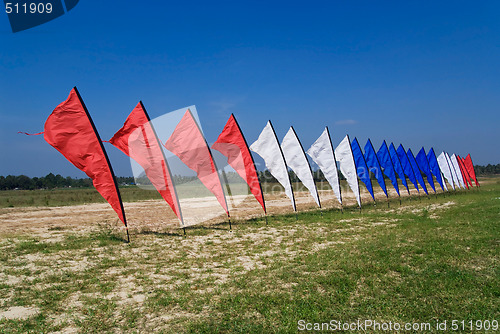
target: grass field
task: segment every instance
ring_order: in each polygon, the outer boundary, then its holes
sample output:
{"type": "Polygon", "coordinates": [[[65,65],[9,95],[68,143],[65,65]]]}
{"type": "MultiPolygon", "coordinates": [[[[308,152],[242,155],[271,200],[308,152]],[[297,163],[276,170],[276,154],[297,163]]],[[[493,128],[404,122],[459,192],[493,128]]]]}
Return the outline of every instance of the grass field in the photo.
{"type": "Polygon", "coordinates": [[[84,233],[64,228],[54,228],[44,237],[12,233],[0,239],[0,333],[78,332],[85,333],[109,332],[220,333],[297,333],[300,324],[326,323],[331,321],[352,322],[370,320],[382,323],[417,324],[422,329],[429,323],[431,330],[413,330],[403,332],[451,332],[452,320],[464,321],[455,332],[495,332],[491,329],[470,330],[468,321],[500,321],[500,177],[484,180],[481,189],[411,200],[393,201],[389,210],[385,205],[365,206],[361,214],[353,208],[347,208],[343,214],[336,210],[311,212],[270,217],[268,226],[260,219],[233,222],[233,233],[224,225],[188,229],[187,236],[171,231],[146,232],[134,235],[130,244],[123,243],[123,231],[113,225],[95,224],[84,233]],[[435,324],[446,320],[448,331],[438,331],[435,324]]]}

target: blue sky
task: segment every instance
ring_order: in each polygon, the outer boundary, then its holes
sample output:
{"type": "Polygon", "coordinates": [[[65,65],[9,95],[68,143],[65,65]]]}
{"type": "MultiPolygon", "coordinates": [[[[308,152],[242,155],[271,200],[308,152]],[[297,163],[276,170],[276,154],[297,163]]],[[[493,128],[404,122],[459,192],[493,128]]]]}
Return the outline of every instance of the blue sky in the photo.
{"type": "MultiPolygon", "coordinates": [[[[369,137],[377,150],[383,139],[416,151],[422,147],[464,155],[470,152],[475,164],[500,163],[500,60],[500,1],[316,1],[300,2],[286,1],[164,2],[102,2],[82,0],[73,10],[49,23],[15,34],[11,32],[6,14],[0,14],[0,117],[0,174],[43,176],[50,172],[67,176],[85,176],[40,137],[19,136],[16,131],[39,132],[51,111],[65,99],[73,86],[77,86],[103,139],[109,139],[120,127],[138,101],[142,100],[152,118],[189,105],[196,105],[208,142],[214,142],[232,111],[236,115],[249,144],[255,140],[269,118],[281,139],[292,124],[307,150],[328,124],[335,147],[346,134],[357,138],[363,147],[369,137]]],[[[129,160],[115,148],[105,144],[117,175],[131,175],[129,160]]]]}

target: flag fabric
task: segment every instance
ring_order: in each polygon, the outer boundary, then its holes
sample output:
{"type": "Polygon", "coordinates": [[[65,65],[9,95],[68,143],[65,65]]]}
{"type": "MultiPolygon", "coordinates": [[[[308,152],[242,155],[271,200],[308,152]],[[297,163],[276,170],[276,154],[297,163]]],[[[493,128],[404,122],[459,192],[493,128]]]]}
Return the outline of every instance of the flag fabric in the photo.
{"type": "Polygon", "coordinates": [[[329,183],[339,203],[342,204],[340,184],[339,183],[336,159],[329,132],[328,127],[325,127],[325,129],[318,139],[312,144],[307,153],[319,167],[323,173],[323,174],[329,183]]]}
{"type": "Polygon", "coordinates": [[[414,172],[409,159],[403,146],[402,147],[401,143],[397,150],[397,153],[402,165],[405,174],[410,180],[414,185],[417,191],[419,192],[419,188],[417,182],[415,172],[414,172]]]}
{"type": "Polygon", "coordinates": [[[450,165],[454,176],[454,182],[460,186],[461,188],[465,189],[465,185],[463,181],[458,163],[454,154],[450,157],[448,153],[446,153],[450,165]]]}
{"type": "Polygon", "coordinates": [[[415,174],[415,176],[418,181],[426,194],[428,195],[428,192],[426,187],[425,182],[422,176],[421,171],[419,168],[415,159],[415,157],[410,148],[409,150],[408,148],[407,155],[413,170],[415,174]]]}
{"type": "Polygon", "coordinates": [[[281,147],[287,166],[290,167],[308,190],[318,206],[321,207],[320,201],[317,189],[309,162],[298,137],[293,127],[290,127],[290,129],[282,140],[281,147]]]}
{"type": "Polygon", "coordinates": [[[441,170],[436,156],[434,151],[432,147],[431,148],[427,154],[427,159],[429,167],[430,172],[433,174],[436,180],[441,187],[444,192],[445,190],[445,184],[443,181],[441,170]]]}
{"type": "Polygon", "coordinates": [[[290,178],[284,156],[279,143],[273,127],[271,121],[268,121],[258,138],[250,147],[250,150],[256,153],[262,157],[268,170],[284,188],[286,195],[290,198],[294,211],[296,211],[296,207],[295,200],[290,178]]]}
{"type": "Polygon", "coordinates": [[[45,123],[44,130],[44,139],[68,159],[74,165],[92,179],[94,187],[111,206],[117,214],[120,220],[127,226],[126,217],[121,198],[112,168],[102,142],[88,111],[76,87],[74,87],[71,91],[67,99],[56,107],[45,123]]]}
{"type": "Polygon", "coordinates": [[[374,174],[376,178],[378,183],[384,192],[387,198],[388,196],[385,181],[380,162],[374,149],[370,139],[368,139],[365,145],[364,150],[365,151],[364,156],[368,169],[374,174]]]}
{"type": "Polygon", "coordinates": [[[464,182],[466,188],[469,189],[469,185],[470,179],[468,182],[467,177],[467,175],[465,170],[464,170],[460,156],[456,155],[455,158],[459,167],[459,172],[460,170],[459,176],[461,175],[462,178],[464,182]]]}
{"type": "Polygon", "coordinates": [[[266,210],[263,192],[261,187],[254,161],[245,138],[234,115],[232,113],[224,128],[216,141],[212,146],[212,148],[222,153],[228,159],[228,163],[245,181],[249,187],[250,191],[255,197],[262,207],[266,214],[266,210]]]}
{"type": "Polygon", "coordinates": [[[469,174],[473,179],[475,183],[476,187],[478,187],[480,186],[478,180],[477,180],[473,164],[471,158],[470,154],[469,153],[465,159],[465,165],[469,173],[469,174]]]}
{"type": "Polygon", "coordinates": [[[373,187],[371,182],[369,170],[367,165],[362,151],[358,142],[355,137],[351,144],[352,151],[359,179],[364,183],[371,196],[375,200],[373,191],[373,187]]]}
{"type": "Polygon", "coordinates": [[[142,102],[139,102],[129,115],[126,120],[122,128],[118,130],[109,142],[138,163],[144,170],[146,175],[151,183],[169,205],[180,221],[183,226],[183,221],[179,201],[176,192],[171,173],[160,142],[153,127],[148,114],[142,102]]]}
{"type": "Polygon", "coordinates": [[[398,195],[400,196],[398,183],[395,170],[394,164],[390,155],[389,150],[385,141],[385,139],[382,144],[377,153],[377,156],[384,173],[390,180],[398,195]]]}
{"type": "Polygon", "coordinates": [[[415,158],[418,168],[425,174],[429,184],[433,190],[435,192],[436,192],[434,183],[427,156],[423,147],[422,147],[420,151],[417,154],[415,158]]]}
{"type": "Polygon", "coordinates": [[[457,155],[458,161],[459,159],[459,164],[463,172],[465,178],[470,187],[473,187],[472,180],[472,179],[465,165],[465,159],[457,155]]]}
{"type": "Polygon", "coordinates": [[[177,125],[170,137],[164,145],[167,149],[178,157],[187,167],[196,172],[198,178],[205,186],[217,199],[229,217],[229,212],[222,184],[210,150],[206,141],[196,121],[193,117],[191,112],[188,108],[181,120],[177,125]]]}
{"type": "Polygon", "coordinates": [[[395,171],[396,171],[403,185],[406,187],[408,194],[410,194],[408,185],[404,171],[404,169],[398,155],[394,145],[392,142],[389,147],[389,150],[391,158],[394,164],[395,171]]]}
{"type": "Polygon", "coordinates": [[[349,186],[353,192],[358,203],[359,207],[361,207],[361,201],[360,197],[359,186],[355,163],[353,155],[351,146],[348,135],[347,135],[339,144],[334,150],[336,158],[338,159],[339,169],[346,179],[349,186]]]}
{"type": "Polygon", "coordinates": [[[441,171],[453,190],[455,190],[456,185],[454,180],[453,173],[450,166],[445,152],[442,152],[437,158],[438,164],[441,171]]]}

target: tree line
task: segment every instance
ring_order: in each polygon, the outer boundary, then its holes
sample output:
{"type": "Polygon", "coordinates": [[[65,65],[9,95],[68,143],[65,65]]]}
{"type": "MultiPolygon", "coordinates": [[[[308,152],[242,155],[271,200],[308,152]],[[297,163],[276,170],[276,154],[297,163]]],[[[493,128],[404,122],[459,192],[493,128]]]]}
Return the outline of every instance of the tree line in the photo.
{"type": "MultiPolygon", "coordinates": [[[[91,178],[78,178],[64,177],[58,174],[50,173],[43,177],[35,177],[31,178],[25,175],[13,176],[15,175],[0,176],[0,190],[13,190],[17,189],[22,190],[65,188],[84,188],[93,187],[91,178]]],[[[477,176],[483,176],[500,174],[500,164],[494,165],[489,164],[485,166],[478,165],[474,166],[475,172],[477,176]]],[[[142,175],[138,178],[130,177],[117,177],[117,183],[121,186],[139,184],[148,184],[149,180],[142,175]]],[[[270,183],[277,182],[267,169],[264,171],[258,171],[259,180],[264,183],[268,182],[270,183]]],[[[175,175],[173,178],[176,184],[191,182],[197,178],[194,176],[181,176],[175,175]]],[[[229,172],[224,176],[228,182],[238,182],[239,176],[233,172],[229,172]]],[[[314,180],[317,182],[326,181],[321,170],[313,171],[314,180]]],[[[293,182],[298,181],[297,176],[290,170],[290,177],[293,182]]],[[[344,179],[343,175],[339,172],[339,179],[344,179]]]]}

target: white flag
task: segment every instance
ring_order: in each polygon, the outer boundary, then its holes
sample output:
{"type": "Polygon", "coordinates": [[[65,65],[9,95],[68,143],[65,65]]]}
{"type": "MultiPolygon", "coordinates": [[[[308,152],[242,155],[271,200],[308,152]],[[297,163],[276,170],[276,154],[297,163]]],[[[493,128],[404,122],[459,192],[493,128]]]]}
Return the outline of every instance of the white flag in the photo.
{"type": "Polygon", "coordinates": [[[285,193],[291,200],[294,211],[296,211],[295,201],[292,186],[290,180],[286,163],[277,138],[271,123],[269,120],[267,124],[264,128],[258,138],[250,147],[250,149],[262,157],[268,170],[278,181],[285,189],[285,193]]]}
{"type": "Polygon", "coordinates": [[[332,189],[340,204],[342,204],[341,194],[337,167],[334,150],[331,141],[330,135],[327,126],[321,135],[312,145],[307,152],[307,153],[319,167],[332,188],[332,189]]]}
{"type": "MultiPolygon", "coordinates": [[[[453,180],[452,173],[444,152],[442,152],[437,158],[438,164],[441,171],[444,176],[453,189],[455,190],[455,185],[453,180]]],[[[445,186],[446,184],[447,183],[443,182],[445,186]]]]}
{"type": "Polygon", "coordinates": [[[346,179],[351,189],[354,193],[359,206],[361,207],[358,179],[353,155],[348,135],[347,135],[340,143],[335,150],[335,155],[339,163],[340,170],[346,179]]]}
{"type": "Polygon", "coordinates": [[[458,176],[457,176],[455,168],[448,153],[445,152],[445,156],[449,165],[453,181],[455,185],[455,188],[460,188],[461,186],[461,184],[459,182],[458,176]]]}
{"type": "Polygon", "coordinates": [[[466,189],[466,186],[464,182],[463,178],[457,158],[455,154],[453,154],[450,158],[451,161],[455,170],[457,178],[460,184],[463,189],[466,189]]]}
{"type": "Polygon", "coordinates": [[[319,207],[321,206],[319,197],[310,166],[302,146],[293,127],[291,127],[283,139],[281,146],[284,157],[288,167],[289,167],[294,171],[297,176],[310,192],[313,198],[319,207]]]}

